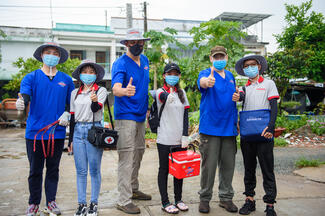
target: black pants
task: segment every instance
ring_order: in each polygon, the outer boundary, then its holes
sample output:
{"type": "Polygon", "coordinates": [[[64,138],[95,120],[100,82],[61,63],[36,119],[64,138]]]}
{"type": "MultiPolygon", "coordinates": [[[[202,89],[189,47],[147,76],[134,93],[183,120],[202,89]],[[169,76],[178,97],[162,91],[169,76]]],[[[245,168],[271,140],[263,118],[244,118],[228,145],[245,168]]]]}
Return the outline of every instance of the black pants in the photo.
{"type": "MultiPolygon", "coordinates": [[[[33,151],[33,146],[34,140],[26,139],[27,154],[30,166],[29,176],[28,179],[30,195],[29,200],[29,204],[40,204],[42,192],[42,177],[45,160],[46,162],[46,168],[45,187],[46,203],[56,200],[56,195],[59,177],[59,165],[63,149],[64,143],[64,139],[55,139],[55,145],[53,157],[52,158],[50,154],[47,158],[44,157],[42,145],[41,140],[37,140],[36,145],[36,152],[33,151]]],[[[44,140],[45,148],[47,151],[47,140],[44,140]]]]}
{"type": "MultiPolygon", "coordinates": [[[[159,144],[157,143],[159,159],[159,164],[158,181],[158,185],[161,197],[162,204],[163,206],[169,203],[167,188],[168,177],[169,169],[169,157],[170,149],[171,147],[175,147],[177,146],[159,144]]],[[[183,179],[178,179],[174,177],[174,193],[175,203],[182,200],[182,193],[183,179]]],[[[173,152],[179,151],[183,151],[186,149],[182,149],[179,145],[177,148],[173,148],[173,152]]]]}
{"type": "Polygon", "coordinates": [[[254,188],[255,190],[256,184],[256,170],[257,162],[256,157],[258,158],[262,173],[263,177],[263,185],[265,193],[263,200],[266,203],[272,204],[275,203],[276,195],[277,195],[276,182],[274,172],[274,160],[273,153],[274,141],[267,142],[261,143],[256,143],[246,142],[241,139],[241,148],[243,156],[245,170],[244,181],[245,186],[245,190],[244,195],[254,197],[255,193],[254,188]]]}

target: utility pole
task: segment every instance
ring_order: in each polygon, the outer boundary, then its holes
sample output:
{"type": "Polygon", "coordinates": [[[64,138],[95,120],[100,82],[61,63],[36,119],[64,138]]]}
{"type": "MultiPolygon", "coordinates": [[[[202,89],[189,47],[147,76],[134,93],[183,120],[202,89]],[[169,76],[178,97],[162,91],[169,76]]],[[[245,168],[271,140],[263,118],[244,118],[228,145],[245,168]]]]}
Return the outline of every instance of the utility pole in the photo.
{"type": "Polygon", "coordinates": [[[107,10],[105,10],[105,30],[107,30],[107,10]]]}
{"type": "Polygon", "coordinates": [[[50,8],[51,22],[51,36],[50,36],[53,43],[54,39],[53,30],[54,26],[53,23],[53,19],[52,4],[52,0],[50,0],[50,8]]]}
{"type": "Polygon", "coordinates": [[[132,5],[131,3],[127,3],[126,6],[126,25],[127,29],[132,28],[133,24],[132,11],[132,5]]]}
{"type": "Polygon", "coordinates": [[[147,2],[144,2],[143,5],[144,19],[144,33],[148,31],[147,26],[147,2]]]}

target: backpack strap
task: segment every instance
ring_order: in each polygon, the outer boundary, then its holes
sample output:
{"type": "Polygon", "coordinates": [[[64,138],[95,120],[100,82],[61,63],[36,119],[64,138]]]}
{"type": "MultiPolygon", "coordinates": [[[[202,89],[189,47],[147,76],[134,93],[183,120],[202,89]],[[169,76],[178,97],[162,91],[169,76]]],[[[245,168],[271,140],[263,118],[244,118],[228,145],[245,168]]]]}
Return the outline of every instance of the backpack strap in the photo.
{"type": "Polygon", "coordinates": [[[242,112],[244,108],[244,106],[246,95],[246,88],[244,85],[242,88],[245,94],[244,99],[243,97],[242,108],[242,112]]]}
{"type": "MultiPolygon", "coordinates": [[[[159,125],[160,127],[160,121],[163,109],[164,109],[167,99],[166,100],[162,105],[159,112],[158,117],[159,125]]],[[[163,87],[162,89],[166,94],[167,92],[163,87]]]]}

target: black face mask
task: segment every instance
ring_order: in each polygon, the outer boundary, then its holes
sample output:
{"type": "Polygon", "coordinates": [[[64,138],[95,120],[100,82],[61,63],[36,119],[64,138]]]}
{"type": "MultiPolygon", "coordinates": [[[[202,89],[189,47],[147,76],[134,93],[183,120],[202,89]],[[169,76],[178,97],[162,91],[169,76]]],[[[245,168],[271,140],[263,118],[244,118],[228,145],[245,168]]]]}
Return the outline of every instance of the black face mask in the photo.
{"type": "Polygon", "coordinates": [[[137,56],[138,56],[142,53],[143,49],[143,45],[136,44],[134,45],[129,47],[129,49],[132,55],[137,56]]]}

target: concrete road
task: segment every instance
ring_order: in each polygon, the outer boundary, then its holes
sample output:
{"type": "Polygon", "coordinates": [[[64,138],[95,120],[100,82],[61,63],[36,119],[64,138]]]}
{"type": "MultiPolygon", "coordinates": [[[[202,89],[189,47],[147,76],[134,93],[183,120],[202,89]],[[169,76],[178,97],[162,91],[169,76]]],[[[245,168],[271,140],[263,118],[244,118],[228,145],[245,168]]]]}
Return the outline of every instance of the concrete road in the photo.
{"type": "MultiPolygon", "coordinates": [[[[276,209],[279,216],[291,215],[300,216],[306,215],[313,216],[324,216],[325,212],[324,208],[325,202],[325,184],[314,182],[300,176],[293,175],[292,171],[295,158],[299,158],[299,154],[303,155],[308,158],[320,158],[325,159],[325,148],[311,149],[275,148],[276,168],[276,174],[278,190],[278,195],[276,209]]],[[[24,215],[27,205],[29,194],[27,180],[29,170],[23,130],[19,129],[0,129],[0,215],[24,215]]],[[[141,215],[167,215],[161,211],[160,197],[157,185],[158,157],[156,148],[152,146],[146,149],[141,168],[139,177],[141,190],[152,195],[153,199],[150,201],[136,201],[135,203],[141,207],[141,215]]],[[[116,151],[105,151],[103,156],[102,165],[102,187],[99,202],[99,215],[127,215],[115,209],[115,204],[118,196],[117,187],[117,161],[118,159],[116,151]]],[[[77,206],[76,175],[73,157],[64,153],[62,157],[60,169],[60,179],[57,197],[57,202],[62,211],[62,215],[73,215],[77,206]]],[[[200,178],[196,176],[184,180],[183,197],[184,202],[189,204],[190,210],[178,215],[201,215],[198,211],[199,198],[197,193],[200,187],[200,178]]],[[[237,154],[236,171],[234,176],[233,185],[235,192],[234,202],[240,207],[243,203],[244,197],[242,194],[244,190],[243,180],[242,157],[240,149],[237,154]]],[[[262,184],[261,172],[257,172],[257,177],[258,183],[256,191],[257,209],[252,215],[256,216],[265,215],[264,211],[265,207],[262,198],[264,194],[262,184]]],[[[236,215],[227,212],[218,206],[218,180],[216,176],[216,183],[214,189],[214,195],[211,205],[211,211],[210,215],[236,215]]],[[[170,200],[173,201],[173,196],[172,177],[169,177],[169,190],[170,200]]],[[[89,179],[87,198],[89,201],[90,195],[90,176],[89,179]]],[[[42,206],[44,206],[44,196],[43,194],[42,206]]]]}

